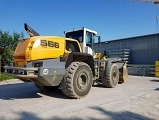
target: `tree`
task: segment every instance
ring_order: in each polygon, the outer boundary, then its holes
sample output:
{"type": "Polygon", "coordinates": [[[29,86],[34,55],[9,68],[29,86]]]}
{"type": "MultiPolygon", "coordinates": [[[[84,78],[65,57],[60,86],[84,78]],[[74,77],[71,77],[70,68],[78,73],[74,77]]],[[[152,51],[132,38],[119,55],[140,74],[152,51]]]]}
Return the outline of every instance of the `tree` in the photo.
{"type": "MultiPolygon", "coordinates": [[[[9,32],[4,31],[4,32],[0,30],[0,39],[1,47],[2,45],[4,49],[2,54],[0,56],[2,69],[4,67],[2,66],[8,65],[13,61],[13,57],[14,51],[20,39],[22,39],[24,35],[23,36],[23,32],[19,33],[21,34],[14,32],[13,35],[9,34],[9,32]]],[[[3,72],[3,69],[2,70],[3,72]]]]}

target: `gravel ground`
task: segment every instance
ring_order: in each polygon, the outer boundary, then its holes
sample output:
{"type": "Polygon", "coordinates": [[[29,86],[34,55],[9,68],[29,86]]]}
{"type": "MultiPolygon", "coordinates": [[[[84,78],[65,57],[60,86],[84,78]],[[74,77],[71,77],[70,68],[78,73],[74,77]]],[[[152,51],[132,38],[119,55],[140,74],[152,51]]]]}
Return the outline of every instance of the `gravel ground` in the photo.
{"type": "Polygon", "coordinates": [[[27,120],[51,119],[52,120],[65,120],[69,119],[76,120],[81,120],[85,119],[90,120],[97,120],[101,119],[108,120],[159,120],[159,78],[149,77],[129,76],[129,80],[123,84],[119,84],[116,88],[104,88],[99,85],[93,86],[89,94],[85,97],[81,99],[70,99],[63,95],[61,91],[57,90],[50,92],[41,92],[35,87],[33,83],[24,83],[18,80],[11,80],[0,82],[0,120],[20,119],[27,120]]]}

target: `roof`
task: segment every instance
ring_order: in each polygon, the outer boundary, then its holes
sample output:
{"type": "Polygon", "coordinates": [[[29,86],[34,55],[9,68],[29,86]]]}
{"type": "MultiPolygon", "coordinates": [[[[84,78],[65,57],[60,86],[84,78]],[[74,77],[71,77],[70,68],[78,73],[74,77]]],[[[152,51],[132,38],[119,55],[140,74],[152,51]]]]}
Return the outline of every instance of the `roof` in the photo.
{"type": "Polygon", "coordinates": [[[101,42],[102,43],[115,41],[125,40],[130,39],[138,38],[151,36],[159,35],[159,33],[154,33],[156,34],[150,34],[138,36],[131,37],[118,39],[105,41],[101,42]]]}

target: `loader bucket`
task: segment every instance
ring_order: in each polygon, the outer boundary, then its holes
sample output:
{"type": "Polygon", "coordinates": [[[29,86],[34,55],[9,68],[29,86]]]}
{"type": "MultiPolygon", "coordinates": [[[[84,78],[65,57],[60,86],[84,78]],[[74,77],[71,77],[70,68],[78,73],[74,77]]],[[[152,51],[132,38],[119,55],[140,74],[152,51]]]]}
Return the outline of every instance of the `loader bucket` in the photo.
{"type": "Polygon", "coordinates": [[[126,62],[123,66],[123,68],[122,66],[119,70],[119,83],[122,83],[128,80],[128,73],[127,66],[126,62]]]}

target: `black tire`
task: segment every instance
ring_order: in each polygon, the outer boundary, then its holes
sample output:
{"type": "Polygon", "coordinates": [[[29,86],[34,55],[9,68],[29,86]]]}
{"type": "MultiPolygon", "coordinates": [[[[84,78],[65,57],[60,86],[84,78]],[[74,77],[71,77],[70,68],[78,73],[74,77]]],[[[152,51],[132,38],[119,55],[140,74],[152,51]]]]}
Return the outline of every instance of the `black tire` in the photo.
{"type": "Polygon", "coordinates": [[[59,86],[41,86],[35,83],[34,83],[36,87],[42,91],[46,92],[49,91],[57,90],[59,86]]]}
{"type": "Polygon", "coordinates": [[[62,91],[65,95],[69,97],[78,99],[83,97],[87,95],[89,92],[92,86],[92,80],[93,78],[91,69],[88,64],[81,62],[72,62],[68,68],[66,69],[66,73],[62,81],[61,86],[62,87],[60,87],[62,91]]]}
{"type": "Polygon", "coordinates": [[[104,77],[102,80],[102,85],[106,87],[112,88],[116,87],[117,83],[118,85],[119,79],[119,70],[117,64],[113,63],[114,64],[111,64],[109,71],[109,72],[108,76],[104,77]]]}

